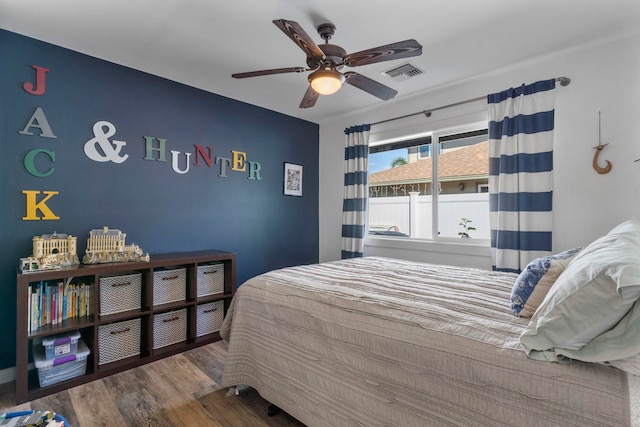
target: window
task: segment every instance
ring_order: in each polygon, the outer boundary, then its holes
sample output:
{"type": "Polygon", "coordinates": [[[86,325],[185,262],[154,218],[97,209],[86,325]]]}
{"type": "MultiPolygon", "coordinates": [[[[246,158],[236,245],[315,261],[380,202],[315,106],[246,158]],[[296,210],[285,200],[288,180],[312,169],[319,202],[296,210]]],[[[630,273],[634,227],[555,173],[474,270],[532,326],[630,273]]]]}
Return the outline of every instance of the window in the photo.
{"type": "Polygon", "coordinates": [[[465,237],[486,240],[490,239],[489,224],[488,170],[488,134],[485,122],[441,131],[434,131],[428,134],[389,143],[380,142],[371,146],[369,150],[369,195],[368,218],[369,234],[418,239],[444,240],[465,237]]]}
{"type": "MultiPolygon", "coordinates": [[[[429,142],[429,144],[425,144],[417,147],[418,154],[419,158],[430,158],[432,157],[431,150],[432,146],[429,142]]],[[[438,152],[440,155],[442,151],[442,147],[441,144],[438,144],[438,152]]],[[[411,157],[411,149],[409,149],[409,154],[411,157]]]]}

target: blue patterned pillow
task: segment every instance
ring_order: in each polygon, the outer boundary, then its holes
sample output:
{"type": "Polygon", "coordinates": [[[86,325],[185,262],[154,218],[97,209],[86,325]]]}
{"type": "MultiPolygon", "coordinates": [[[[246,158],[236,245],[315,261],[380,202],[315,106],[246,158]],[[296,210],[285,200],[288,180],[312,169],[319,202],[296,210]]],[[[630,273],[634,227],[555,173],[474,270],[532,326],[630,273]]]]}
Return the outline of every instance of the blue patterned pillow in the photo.
{"type": "Polygon", "coordinates": [[[582,248],[575,248],[555,255],[539,258],[532,261],[527,266],[520,274],[516,280],[512,289],[511,296],[511,308],[514,314],[519,317],[531,317],[541,303],[553,284],[571,260],[582,248]]]}

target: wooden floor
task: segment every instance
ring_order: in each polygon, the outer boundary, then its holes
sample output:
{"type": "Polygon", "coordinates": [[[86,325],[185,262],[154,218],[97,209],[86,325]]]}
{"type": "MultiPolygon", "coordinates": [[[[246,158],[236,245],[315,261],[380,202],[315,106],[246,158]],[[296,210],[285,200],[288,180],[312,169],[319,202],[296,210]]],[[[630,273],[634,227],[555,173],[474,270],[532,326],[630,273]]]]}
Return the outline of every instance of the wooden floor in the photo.
{"type": "Polygon", "coordinates": [[[41,409],[52,410],[64,416],[72,427],[93,426],[125,427],[138,426],[152,426],[156,427],[171,426],[253,427],[269,426],[286,427],[305,427],[286,413],[269,416],[267,410],[269,406],[253,389],[246,390],[238,397],[232,390],[222,389],[219,385],[227,349],[226,342],[220,341],[208,345],[55,394],[20,405],[15,406],[14,382],[0,385],[0,413],[31,409],[41,409]]]}

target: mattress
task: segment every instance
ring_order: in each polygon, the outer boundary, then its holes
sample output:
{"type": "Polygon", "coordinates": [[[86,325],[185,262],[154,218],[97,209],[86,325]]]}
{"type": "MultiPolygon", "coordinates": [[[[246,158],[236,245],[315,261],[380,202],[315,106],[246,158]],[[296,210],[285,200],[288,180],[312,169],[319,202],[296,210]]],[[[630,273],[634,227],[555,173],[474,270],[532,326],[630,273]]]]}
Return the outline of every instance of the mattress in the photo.
{"type": "Polygon", "coordinates": [[[618,369],[600,364],[575,361],[568,364],[535,361],[528,358],[518,339],[528,320],[514,317],[510,309],[509,296],[516,274],[438,265],[377,257],[366,257],[275,270],[250,279],[239,287],[223,323],[221,335],[229,344],[222,381],[222,386],[247,385],[253,387],[265,398],[310,427],[363,426],[514,426],[518,425],[571,426],[637,426],[637,413],[631,413],[630,401],[637,398],[638,380],[618,369]]]}

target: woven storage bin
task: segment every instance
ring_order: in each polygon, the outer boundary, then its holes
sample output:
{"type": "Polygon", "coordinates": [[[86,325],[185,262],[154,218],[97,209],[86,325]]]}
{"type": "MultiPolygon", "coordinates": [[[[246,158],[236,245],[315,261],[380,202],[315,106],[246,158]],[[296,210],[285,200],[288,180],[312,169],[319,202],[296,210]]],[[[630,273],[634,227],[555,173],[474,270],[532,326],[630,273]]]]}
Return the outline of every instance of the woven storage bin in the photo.
{"type": "Polygon", "coordinates": [[[197,296],[200,297],[210,295],[224,293],[224,264],[220,263],[219,264],[215,264],[199,266],[197,270],[197,296]]]}
{"type": "Polygon", "coordinates": [[[182,309],[158,314],[153,316],[153,348],[156,349],[187,340],[187,309],[182,309]]]}
{"type": "Polygon", "coordinates": [[[100,365],[140,354],[141,319],[137,318],[131,320],[98,326],[98,364],[100,365]]]}
{"type": "Polygon", "coordinates": [[[117,276],[100,277],[100,292],[99,315],[105,315],[127,311],[140,309],[141,305],[141,273],[117,276]]]}
{"type": "Polygon", "coordinates": [[[184,301],[186,298],[186,269],[182,268],[180,269],[176,269],[157,271],[153,272],[153,305],[163,304],[178,301],[184,301]]]}
{"type": "Polygon", "coordinates": [[[219,331],[223,322],[224,316],[224,301],[211,302],[213,303],[202,304],[197,306],[197,314],[196,318],[197,322],[197,335],[198,337],[219,331]]]}

